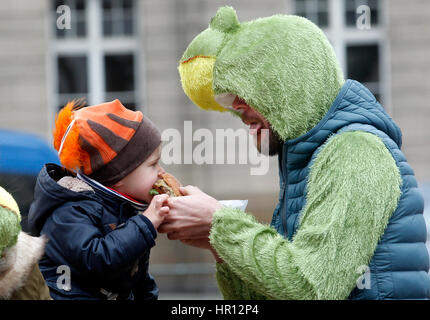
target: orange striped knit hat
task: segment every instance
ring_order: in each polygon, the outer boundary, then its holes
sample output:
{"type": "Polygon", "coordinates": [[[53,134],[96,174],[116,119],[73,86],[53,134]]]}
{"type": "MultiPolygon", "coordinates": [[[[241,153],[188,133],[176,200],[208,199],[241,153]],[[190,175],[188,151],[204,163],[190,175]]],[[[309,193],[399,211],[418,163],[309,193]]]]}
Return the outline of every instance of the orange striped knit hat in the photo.
{"type": "Polygon", "coordinates": [[[63,166],[72,171],[78,170],[93,179],[107,186],[115,184],[130,173],[146,160],[161,143],[161,136],[159,131],[151,121],[139,111],[132,111],[124,107],[118,99],[114,101],[87,107],[80,106],[74,101],[69,103],[58,113],[53,134],[55,148],[58,152],[60,160],[63,166]]]}

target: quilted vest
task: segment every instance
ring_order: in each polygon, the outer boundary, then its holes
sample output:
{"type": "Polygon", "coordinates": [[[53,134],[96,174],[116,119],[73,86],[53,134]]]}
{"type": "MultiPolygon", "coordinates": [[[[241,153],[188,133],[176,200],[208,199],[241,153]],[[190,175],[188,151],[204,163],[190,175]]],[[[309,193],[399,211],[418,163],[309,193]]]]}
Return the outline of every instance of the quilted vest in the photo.
{"type": "Polygon", "coordinates": [[[418,189],[414,173],[401,150],[401,131],[366,87],[356,81],[347,80],[324,118],[311,130],[298,138],[286,141],[279,157],[279,167],[280,185],[279,202],[274,212],[271,225],[282,235],[291,242],[299,226],[300,214],[306,203],[306,188],[311,164],[328,138],[334,134],[349,131],[364,131],[378,136],[391,153],[399,169],[402,178],[401,193],[397,208],[392,215],[383,235],[378,244],[367,270],[367,278],[370,274],[370,285],[360,285],[360,290],[357,285],[349,296],[348,299],[430,299],[429,255],[425,244],[427,235],[425,221],[423,216],[424,200],[418,189]]]}

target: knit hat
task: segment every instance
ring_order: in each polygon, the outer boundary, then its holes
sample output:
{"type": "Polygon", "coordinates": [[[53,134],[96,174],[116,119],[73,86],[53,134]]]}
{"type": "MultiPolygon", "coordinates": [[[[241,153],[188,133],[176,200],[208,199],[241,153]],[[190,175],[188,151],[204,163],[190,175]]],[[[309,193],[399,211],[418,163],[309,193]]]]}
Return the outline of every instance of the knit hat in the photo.
{"type": "Polygon", "coordinates": [[[14,246],[16,244],[21,228],[20,222],[21,220],[20,212],[17,204],[11,194],[7,192],[4,188],[0,187],[0,260],[3,253],[4,249],[14,246]]]}
{"type": "Polygon", "coordinates": [[[130,173],[146,160],[161,143],[161,136],[159,131],[151,121],[139,111],[133,111],[124,107],[118,99],[113,101],[93,106],[82,107],[75,101],[69,102],[58,114],[53,135],[55,148],[58,152],[60,160],[63,166],[72,171],[78,171],[107,186],[115,184],[130,173]]]}

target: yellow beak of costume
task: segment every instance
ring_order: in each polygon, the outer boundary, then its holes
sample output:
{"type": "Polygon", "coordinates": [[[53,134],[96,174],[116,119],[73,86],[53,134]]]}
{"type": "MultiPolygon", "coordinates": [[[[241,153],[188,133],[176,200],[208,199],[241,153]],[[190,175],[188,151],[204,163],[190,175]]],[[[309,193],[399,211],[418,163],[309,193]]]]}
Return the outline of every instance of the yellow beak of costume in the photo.
{"type": "Polygon", "coordinates": [[[216,102],[213,89],[213,69],[216,58],[209,56],[195,56],[180,63],[179,69],[183,90],[193,103],[205,110],[228,111],[228,110],[216,102]]]}

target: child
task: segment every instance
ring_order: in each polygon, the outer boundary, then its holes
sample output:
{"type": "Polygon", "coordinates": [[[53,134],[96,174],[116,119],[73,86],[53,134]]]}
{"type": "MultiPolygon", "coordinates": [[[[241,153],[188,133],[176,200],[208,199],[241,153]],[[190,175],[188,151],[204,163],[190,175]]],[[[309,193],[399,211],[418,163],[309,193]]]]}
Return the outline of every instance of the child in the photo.
{"type": "Polygon", "coordinates": [[[111,102],[83,108],[69,102],[58,114],[54,131],[54,147],[58,150],[59,158],[63,167],[53,164],[46,164],[40,173],[36,185],[34,199],[29,212],[29,226],[33,234],[45,234],[49,239],[44,256],[38,264],[54,299],[109,299],[152,300],[158,298],[158,289],[148,270],[150,249],[155,245],[156,230],[170,209],[162,204],[167,200],[167,195],[150,196],[149,192],[155,182],[164,171],[159,165],[161,137],[158,130],[151,121],[140,112],[126,109],[118,99],[111,102]]]}

